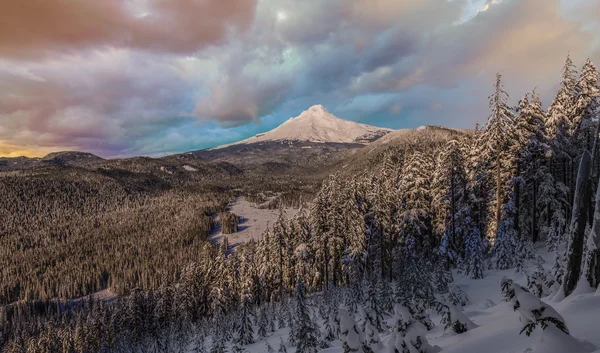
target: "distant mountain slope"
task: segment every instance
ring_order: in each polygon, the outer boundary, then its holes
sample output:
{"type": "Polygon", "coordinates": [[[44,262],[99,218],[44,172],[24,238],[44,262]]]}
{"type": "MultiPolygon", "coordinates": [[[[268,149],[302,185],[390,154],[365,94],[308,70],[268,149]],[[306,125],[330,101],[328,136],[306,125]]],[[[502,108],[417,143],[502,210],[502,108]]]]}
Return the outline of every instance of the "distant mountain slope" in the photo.
{"type": "Polygon", "coordinates": [[[43,162],[53,164],[62,164],[77,165],[86,164],[103,160],[102,158],[90,153],[74,151],[65,151],[59,152],[51,153],[40,159],[43,162]]]}
{"type": "Polygon", "coordinates": [[[7,158],[0,158],[0,171],[22,170],[54,165],[57,166],[81,166],[104,160],[102,158],[90,153],[74,151],[62,151],[60,152],[53,152],[41,158],[29,158],[25,157],[7,158]]]}
{"type": "Polygon", "coordinates": [[[339,118],[329,112],[321,105],[315,105],[303,112],[297,117],[289,119],[279,126],[272,130],[238,142],[228,145],[216,147],[215,149],[223,148],[233,145],[261,143],[262,142],[287,141],[294,141],[324,143],[356,143],[365,144],[373,141],[394,130],[353,122],[339,118]]]}
{"type": "Polygon", "coordinates": [[[391,152],[418,150],[432,150],[440,147],[451,140],[464,138],[472,135],[472,130],[453,129],[440,126],[422,126],[415,129],[401,129],[393,131],[374,142],[360,149],[357,153],[353,153],[344,163],[342,170],[344,174],[350,175],[370,170],[381,164],[386,153],[391,152]]]}

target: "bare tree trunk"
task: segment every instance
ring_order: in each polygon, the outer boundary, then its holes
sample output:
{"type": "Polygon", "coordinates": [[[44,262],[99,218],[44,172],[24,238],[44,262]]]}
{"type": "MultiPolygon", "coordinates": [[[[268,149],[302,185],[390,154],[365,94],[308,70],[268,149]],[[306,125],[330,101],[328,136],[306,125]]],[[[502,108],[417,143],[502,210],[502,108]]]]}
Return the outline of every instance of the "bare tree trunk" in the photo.
{"type": "Polygon", "coordinates": [[[502,196],[502,192],[501,173],[501,168],[500,153],[499,148],[497,152],[498,154],[496,158],[496,176],[497,180],[496,205],[496,233],[501,221],[502,196]]]}
{"type": "Polygon", "coordinates": [[[537,181],[534,176],[532,180],[532,235],[532,241],[533,243],[537,242],[539,235],[538,231],[537,214],[537,181]]]}
{"type": "Polygon", "coordinates": [[[455,244],[456,246],[456,234],[455,221],[456,207],[455,202],[456,204],[455,196],[454,173],[452,173],[451,180],[451,222],[452,240],[455,250],[457,250],[455,244]]]}
{"type": "MultiPolygon", "coordinates": [[[[520,194],[520,186],[519,179],[516,180],[514,193],[515,195],[515,211],[513,223],[514,223],[514,228],[516,232],[517,236],[517,239],[521,239],[521,234],[519,222],[520,216],[520,203],[521,199],[520,194]]],[[[517,166],[517,171],[516,176],[518,177],[520,173],[520,165],[517,166]]]]}
{"type": "Polygon", "coordinates": [[[585,231],[587,224],[587,214],[589,210],[589,204],[591,201],[591,196],[589,191],[590,177],[592,166],[592,159],[590,154],[586,149],[581,158],[576,184],[576,188],[574,196],[570,229],[571,239],[568,257],[568,263],[563,284],[565,296],[570,295],[576,287],[581,273],[581,269],[585,236],[585,231]]]}
{"type": "MultiPolygon", "coordinates": [[[[587,278],[589,283],[592,288],[597,288],[600,283],[600,181],[598,181],[596,194],[594,202],[590,202],[590,219],[592,219],[592,226],[590,246],[588,257],[588,267],[587,278]]],[[[598,142],[600,131],[600,122],[598,122],[595,133],[592,152],[593,174],[593,180],[598,180],[598,165],[600,164],[597,160],[598,150],[598,142]]]]}
{"type": "MultiPolygon", "coordinates": [[[[593,217],[594,219],[590,237],[592,238],[589,244],[591,248],[588,257],[588,262],[589,266],[587,276],[589,283],[592,288],[597,288],[600,283],[600,212],[596,212],[593,217]]],[[[596,210],[600,210],[600,183],[599,181],[595,197],[595,206],[596,210]]]]}
{"type": "Polygon", "coordinates": [[[329,267],[329,254],[327,236],[324,236],[324,290],[328,290],[329,288],[329,273],[328,271],[329,267]]]}
{"type": "MultiPolygon", "coordinates": [[[[600,122],[598,122],[595,132],[592,150],[592,172],[591,176],[592,178],[591,183],[593,188],[594,181],[596,181],[598,177],[597,168],[598,163],[597,162],[598,136],[600,132],[600,122]]],[[[590,209],[588,219],[588,224],[592,225],[594,221],[594,215],[595,203],[590,201],[590,209]]],[[[590,189],[591,193],[593,189],[590,189]]]]}

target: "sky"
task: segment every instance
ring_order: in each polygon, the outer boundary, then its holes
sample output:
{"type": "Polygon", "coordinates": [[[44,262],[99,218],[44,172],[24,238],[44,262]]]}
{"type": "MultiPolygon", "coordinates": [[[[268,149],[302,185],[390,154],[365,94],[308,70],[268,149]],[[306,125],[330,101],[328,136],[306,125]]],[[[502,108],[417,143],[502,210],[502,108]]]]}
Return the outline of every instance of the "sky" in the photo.
{"type": "Polygon", "coordinates": [[[435,125],[469,129],[489,116],[488,97],[492,92],[496,72],[501,72],[512,103],[534,87],[548,106],[560,80],[560,70],[568,53],[579,68],[588,57],[600,66],[600,1],[594,0],[105,0],[21,0],[0,2],[0,156],[42,156],[52,151],[75,150],[91,152],[103,157],[156,156],[201,149],[240,140],[271,129],[314,104],[321,104],[341,118],[394,129],[435,125]]]}

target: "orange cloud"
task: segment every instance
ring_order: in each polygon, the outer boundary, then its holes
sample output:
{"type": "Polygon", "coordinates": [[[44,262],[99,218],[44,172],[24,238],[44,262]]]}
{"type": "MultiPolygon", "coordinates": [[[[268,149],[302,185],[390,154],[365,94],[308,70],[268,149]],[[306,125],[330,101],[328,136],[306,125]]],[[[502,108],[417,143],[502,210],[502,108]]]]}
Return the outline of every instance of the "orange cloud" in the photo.
{"type": "Polygon", "coordinates": [[[20,0],[4,2],[0,13],[0,56],[33,58],[53,52],[63,52],[83,48],[106,45],[110,46],[183,53],[192,53],[206,45],[215,44],[225,38],[229,31],[234,28],[245,29],[253,22],[256,4],[256,0],[205,0],[201,1],[189,0],[149,0],[147,13],[142,16],[136,16],[127,5],[127,1],[117,0],[20,0]]]}

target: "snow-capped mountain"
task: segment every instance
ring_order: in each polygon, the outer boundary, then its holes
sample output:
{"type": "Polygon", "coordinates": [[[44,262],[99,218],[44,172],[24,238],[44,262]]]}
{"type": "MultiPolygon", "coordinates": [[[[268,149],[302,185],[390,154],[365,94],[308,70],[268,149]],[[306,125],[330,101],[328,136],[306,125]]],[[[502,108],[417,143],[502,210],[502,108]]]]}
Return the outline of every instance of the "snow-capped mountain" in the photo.
{"type": "Polygon", "coordinates": [[[248,144],[261,142],[278,141],[296,141],[326,143],[360,143],[365,144],[373,141],[384,135],[394,130],[353,122],[339,118],[329,112],[321,105],[315,105],[303,112],[297,117],[289,119],[279,126],[272,130],[238,142],[233,144],[248,144]]]}

